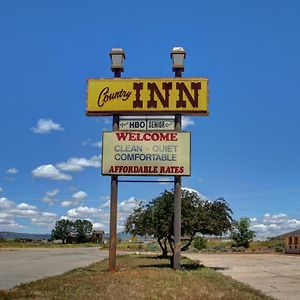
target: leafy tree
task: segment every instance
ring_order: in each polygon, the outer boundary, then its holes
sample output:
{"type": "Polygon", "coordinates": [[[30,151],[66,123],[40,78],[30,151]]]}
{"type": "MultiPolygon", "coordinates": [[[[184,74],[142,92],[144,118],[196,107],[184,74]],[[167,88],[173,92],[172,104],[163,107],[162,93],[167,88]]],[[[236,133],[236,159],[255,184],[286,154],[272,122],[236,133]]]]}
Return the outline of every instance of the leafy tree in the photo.
{"type": "Polygon", "coordinates": [[[76,239],[77,243],[83,243],[89,241],[90,241],[92,233],[93,226],[91,222],[89,220],[85,220],[77,219],[73,224],[74,231],[76,235],[76,239]]]}
{"type": "Polygon", "coordinates": [[[62,219],[55,222],[55,228],[52,230],[51,237],[52,240],[57,239],[61,239],[63,244],[72,242],[75,239],[77,243],[81,243],[89,241],[91,237],[91,234],[93,226],[91,222],[87,220],[84,220],[78,219],[74,222],[70,220],[62,219]]]}
{"type": "Polygon", "coordinates": [[[250,229],[250,219],[246,217],[242,218],[238,221],[233,222],[234,229],[231,235],[231,237],[234,241],[234,246],[239,247],[243,247],[248,248],[250,243],[253,239],[255,236],[255,232],[251,230],[250,229]]]}
{"type": "MultiPolygon", "coordinates": [[[[221,235],[230,229],[232,220],[231,216],[232,212],[229,206],[223,198],[219,198],[212,202],[202,198],[197,193],[186,190],[182,190],[182,217],[181,215],[182,225],[181,232],[182,236],[189,236],[189,241],[180,249],[183,251],[188,249],[197,233],[216,235],[221,235]]],[[[165,190],[160,196],[145,205],[141,201],[139,205],[127,219],[125,225],[126,231],[134,235],[139,235],[143,236],[147,235],[154,236],[157,240],[161,248],[163,257],[167,257],[169,245],[170,250],[174,253],[174,228],[173,224],[174,214],[174,192],[165,190]]]]}
{"type": "Polygon", "coordinates": [[[51,238],[54,239],[61,239],[63,244],[66,242],[72,231],[73,227],[73,222],[69,220],[63,219],[56,221],[55,226],[51,233],[51,238]]]}

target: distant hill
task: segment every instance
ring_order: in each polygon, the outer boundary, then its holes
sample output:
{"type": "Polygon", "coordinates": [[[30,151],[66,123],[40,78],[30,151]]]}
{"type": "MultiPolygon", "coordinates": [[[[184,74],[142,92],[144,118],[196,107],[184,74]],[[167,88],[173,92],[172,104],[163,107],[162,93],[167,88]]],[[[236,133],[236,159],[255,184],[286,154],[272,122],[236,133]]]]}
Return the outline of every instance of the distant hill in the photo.
{"type": "MultiPolygon", "coordinates": [[[[0,232],[0,238],[12,239],[21,238],[19,239],[24,239],[41,240],[48,239],[52,236],[49,234],[34,234],[26,233],[8,232],[0,232]]],[[[123,241],[125,240],[129,240],[132,236],[131,234],[127,234],[124,230],[123,232],[118,232],[117,235],[118,239],[123,241]]],[[[110,236],[109,233],[105,233],[107,234],[104,234],[104,238],[109,239],[110,236]]],[[[142,237],[138,236],[137,235],[137,240],[143,241],[144,240],[142,237]]]]}
{"type": "Polygon", "coordinates": [[[26,233],[8,232],[0,232],[0,238],[13,239],[19,238],[22,239],[42,240],[50,238],[52,236],[49,234],[32,234],[26,233]]]}

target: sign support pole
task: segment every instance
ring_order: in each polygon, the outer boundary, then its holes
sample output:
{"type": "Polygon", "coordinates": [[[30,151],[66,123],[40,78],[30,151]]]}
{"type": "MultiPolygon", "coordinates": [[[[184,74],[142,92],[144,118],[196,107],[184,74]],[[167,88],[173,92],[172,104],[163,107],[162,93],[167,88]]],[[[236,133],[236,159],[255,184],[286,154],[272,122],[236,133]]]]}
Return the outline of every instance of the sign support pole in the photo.
{"type": "MultiPolygon", "coordinates": [[[[109,271],[114,272],[116,271],[116,256],[117,234],[117,215],[118,193],[118,177],[117,175],[113,175],[112,177],[111,175],[111,190],[110,213],[110,232],[109,255],[109,271]]],[[[119,129],[119,115],[114,114],[116,115],[113,115],[113,119],[112,130],[114,131],[118,131],[119,129]]],[[[121,70],[115,70],[114,75],[115,79],[121,77],[121,70]]]]}
{"type": "MultiPolygon", "coordinates": [[[[181,268],[181,176],[174,176],[174,248],[173,265],[173,269],[176,270],[181,268]]],[[[178,132],[182,131],[181,130],[181,114],[176,114],[175,117],[175,130],[178,132]]],[[[175,73],[175,77],[181,77],[181,70],[176,68],[175,73]]]]}

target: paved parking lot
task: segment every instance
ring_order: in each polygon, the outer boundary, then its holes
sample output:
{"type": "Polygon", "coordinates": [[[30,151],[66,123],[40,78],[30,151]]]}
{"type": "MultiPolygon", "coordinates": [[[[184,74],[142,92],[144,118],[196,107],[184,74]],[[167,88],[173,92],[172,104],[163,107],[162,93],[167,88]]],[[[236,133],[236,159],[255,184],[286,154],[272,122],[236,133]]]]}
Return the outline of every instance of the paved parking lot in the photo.
{"type": "Polygon", "coordinates": [[[0,249],[0,289],[6,289],[14,287],[18,284],[28,282],[46,277],[63,273],[69,270],[88,265],[94,262],[99,261],[107,257],[108,257],[108,251],[100,250],[96,247],[92,247],[90,248],[66,248],[44,249],[35,249],[31,248],[23,249],[16,249],[8,250],[0,249]]]}
{"type": "Polygon", "coordinates": [[[242,282],[262,291],[266,294],[278,299],[290,300],[291,299],[300,299],[300,255],[287,255],[265,254],[193,254],[185,254],[184,255],[192,259],[197,260],[205,266],[213,268],[222,273],[242,282]]]}

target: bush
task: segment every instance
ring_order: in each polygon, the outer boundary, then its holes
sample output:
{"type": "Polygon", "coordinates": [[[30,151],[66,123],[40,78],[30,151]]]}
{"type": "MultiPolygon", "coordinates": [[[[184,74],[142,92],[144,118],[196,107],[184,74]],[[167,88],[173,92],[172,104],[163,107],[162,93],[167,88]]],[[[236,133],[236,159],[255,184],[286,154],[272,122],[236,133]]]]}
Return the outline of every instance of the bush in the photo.
{"type": "Polygon", "coordinates": [[[207,243],[206,239],[202,238],[204,237],[198,236],[196,237],[195,237],[193,242],[194,246],[197,250],[201,250],[206,248],[207,247],[207,243]]]}
{"type": "Polygon", "coordinates": [[[232,247],[232,251],[235,252],[245,252],[245,250],[246,248],[242,246],[238,247],[232,247]]]}
{"type": "Polygon", "coordinates": [[[273,246],[273,250],[276,252],[284,252],[285,248],[285,246],[284,242],[280,242],[278,243],[273,246]]]}
{"type": "Polygon", "coordinates": [[[216,252],[228,252],[228,251],[225,246],[226,245],[219,244],[221,245],[218,245],[214,246],[213,251],[216,252]]]}
{"type": "Polygon", "coordinates": [[[146,246],[147,251],[156,251],[160,250],[159,245],[156,243],[148,243],[146,246]]]}

